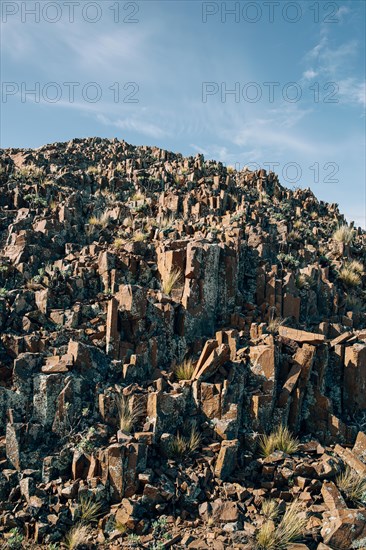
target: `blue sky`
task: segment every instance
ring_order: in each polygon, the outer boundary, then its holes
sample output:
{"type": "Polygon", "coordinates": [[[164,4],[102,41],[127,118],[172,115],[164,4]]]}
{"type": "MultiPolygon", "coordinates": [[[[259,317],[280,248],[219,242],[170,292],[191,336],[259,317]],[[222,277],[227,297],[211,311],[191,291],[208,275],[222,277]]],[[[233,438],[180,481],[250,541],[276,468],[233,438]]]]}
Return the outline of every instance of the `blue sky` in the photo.
{"type": "Polygon", "coordinates": [[[233,166],[271,166],[286,186],[310,187],[320,199],[338,203],[349,220],[366,228],[365,160],[365,2],[361,0],[336,2],[310,1],[202,2],[197,0],[137,1],[75,1],[73,6],[65,1],[15,2],[2,0],[1,68],[2,72],[1,147],[37,147],[47,143],[91,136],[118,137],[134,144],[155,145],[188,155],[199,152],[233,166]],[[25,93],[34,88],[35,94],[25,93]]]}

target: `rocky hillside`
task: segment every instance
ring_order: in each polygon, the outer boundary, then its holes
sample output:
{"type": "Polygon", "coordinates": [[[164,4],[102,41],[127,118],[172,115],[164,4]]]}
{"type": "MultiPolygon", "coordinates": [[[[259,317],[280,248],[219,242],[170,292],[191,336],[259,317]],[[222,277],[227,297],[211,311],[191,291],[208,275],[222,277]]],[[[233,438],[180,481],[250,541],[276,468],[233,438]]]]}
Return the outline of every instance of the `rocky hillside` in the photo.
{"type": "Polygon", "coordinates": [[[346,224],[336,205],[318,201],[310,190],[283,188],[274,173],[237,171],[199,156],[189,158],[154,147],[134,147],[123,141],[94,138],[51,144],[35,150],[7,149],[0,152],[0,541],[4,548],[107,548],[278,549],[343,550],[366,548],[366,356],[366,233],[346,224]]]}

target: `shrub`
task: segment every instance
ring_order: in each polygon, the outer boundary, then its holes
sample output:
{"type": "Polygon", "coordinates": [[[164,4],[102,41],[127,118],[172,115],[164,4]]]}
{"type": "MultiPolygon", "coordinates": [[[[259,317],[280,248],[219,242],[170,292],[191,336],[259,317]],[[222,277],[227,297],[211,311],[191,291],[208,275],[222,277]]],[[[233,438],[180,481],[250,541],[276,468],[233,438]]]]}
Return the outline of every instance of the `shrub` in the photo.
{"type": "Polygon", "coordinates": [[[117,400],[117,405],[119,420],[119,426],[122,431],[129,434],[132,430],[134,424],[136,420],[136,416],[131,409],[129,403],[129,398],[119,393],[117,400]]]}
{"type": "Polygon", "coordinates": [[[301,513],[302,511],[300,503],[297,501],[293,501],[287,508],[280,522],[276,527],[273,521],[270,520],[264,523],[259,530],[256,536],[256,548],[259,550],[286,550],[291,543],[301,538],[306,527],[307,523],[307,519],[306,515],[301,513]]]}
{"type": "Polygon", "coordinates": [[[356,260],[352,260],[352,261],[347,263],[346,266],[349,269],[361,275],[364,271],[364,266],[362,262],[356,260]]]}
{"type": "Polygon", "coordinates": [[[167,454],[169,458],[174,458],[181,457],[186,454],[187,448],[187,442],[184,436],[183,436],[178,433],[173,439],[169,442],[167,450],[167,454]]]}
{"type": "Polygon", "coordinates": [[[87,524],[96,522],[101,514],[102,504],[99,502],[95,502],[92,497],[82,497],[80,501],[79,508],[80,519],[81,523],[87,524]]]}
{"type": "Polygon", "coordinates": [[[201,441],[201,436],[197,430],[196,426],[192,426],[190,433],[187,437],[178,433],[168,444],[167,453],[169,458],[177,458],[185,456],[188,456],[196,451],[200,445],[201,441]]]}
{"type": "Polygon", "coordinates": [[[339,242],[346,244],[350,244],[352,241],[354,237],[354,230],[346,225],[345,225],[338,227],[338,228],[333,234],[333,239],[339,242]]]}
{"type": "Polygon", "coordinates": [[[185,359],[183,362],[176,366],[174,370],[177,378],[179,379],[177,380],[190,380],[192,376],[195,369],[194,363],[193,363],[192,359],[185,359]]]}
{"type": "Polygon", "coordinates": [[[196,427],[194,426],[193,426],[190,432],[189,439],[188,437],[187,444],[187,448],[188,454],[194,453],[199,447],[201,443],[201,437],[196,427]]]}
{"type": "Polygon", "coordinates": [[[288,240],[291,241],[301,240],[302,238],[302,237],[299,231],[293,230],[288,233],[288,240]]]}
{"type": "Polygon", "coordinates": [[[162,283],[162,289],[164,294],[170,295],[173,289],[181,277],[181,273],[179,269],[173,269],[168,275],[163,278],[162,283]]]}
{"type": "Polygon", "coordinates": [[[350,269],[348,265],[346,265],[340,269],[338,276],[338,279],[347,287],[356,287],[360,285],[362,281],[360,275],[356,272],[351,269],[350,269]]]}
{"type": "Polygon", "coordinates": [[[280,425],[275,431],[268,435],[262,435],[260,442],[260,447],[262,455],[266,457],[273,453],[276,450],[282,451],[288,454],[292,454],[296,452],[298,448],[299,443],[297,439],[293,437],[291,433],[286,426],[280,425]]]}
{"type": "Polygon", "coordinates": [[[336,479],[336,483],[338,487],[345,496],[356,505],[364,505],[366,502],[366,478],[358,474],[356,471],[349,467],[347,467],[345,471],[340,475],[336,479]]]}
{"type": "Polygon", "coordinates": [[[262,502],[261,509],[262,514],[269,520],[275,521],[274,520],[278,517],[279,511],[279,504],[273,499],[267,499],[262,502]]]}
{"type": "Polygon", "coordinates": [[[68,550],[73,550],[84,544],[90,534],[90,529],[88,526],[81,523],[78,523],[69,531],[65,538],[65,545],[68,550]]]}
{"type": "Polygon", "coordinates": [[[107,227],[110,219],[108,212],[104,212],[99,216],[91,216],[88,221],[89,225],[102,227],[103,228],[107,227]]]}
{"type": "Polygon", "coordinates": [[[280,326],[282,326],[285,324],[286,320],[281,317],[276,317],[278,318],[272,319],[270,320],[268,324],[268,332],[274,334],[278,332],[280,326]]]}
{"type": "Polygon", "coordinates": [[[131,198],[132,201],[136,201],[145,200],[145,196],[141,192],[137,192],[133,194],[131,198]]]}
{"type": "Polygon", "coordinates": [[[10,550],[18,550],[22,548],[23,546],[23,541],[24,537],[23,536],[17,528],[13,528],[10,532],[10,537],[8,538],[6,547],[10,550]]]}
{"type": "Polygon", "coordinates": [[[117,239],[116,237],[113,243],[114,248],[116,248],[118,250],[124,246],[125,242],[123,238],[118,237],[117,239]]]}
{"type": "Polygon", "coordinates": [[[300,265],[300,261],[294,256],[291,254],[289,254],[280,253],[277,255],[277,259],[281,262],[287,267],[294,270],[300,265]]]}
{"type": "Polygon", "coordinates": [[[141,231],[138,231],[134,233],[132,237],[132,240],[136,242],[144,242],[147,238],[149,236],[145,233],[141,231]]]}
{"type": "Polygon", "coordinates": [[[296,280],[296,284],[297,288],[302,289],[310,289],[317,285],[313,278],[305,274],[302,273],[297,276],[296,280]]]}
{"type": "Polygon", "coordinates": [[[361,313],[365,312],[366,308],[362,301],[358,297],[351,295],[350,295],[346,297],[345,306],[346,304],[346,309],[347,311],[351,311],[357,313],[361,313]]]}

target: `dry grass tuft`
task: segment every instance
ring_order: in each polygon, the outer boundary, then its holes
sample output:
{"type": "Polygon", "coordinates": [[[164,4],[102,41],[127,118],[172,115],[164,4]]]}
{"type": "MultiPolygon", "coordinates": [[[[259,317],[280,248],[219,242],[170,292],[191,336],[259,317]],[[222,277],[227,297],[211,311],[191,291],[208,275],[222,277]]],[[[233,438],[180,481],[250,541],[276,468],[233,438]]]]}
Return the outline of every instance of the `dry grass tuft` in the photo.
{"type": "Polygon", "coordinates": [[[170,295],[173,289],[180,279],[181,277],[181,271],[177,268],[171,271],[162,281],[162,290],[164,294],[170,295]]]}
{"type": "Polygon", "coordinates": [[[362,262],[356,260],[352,260],[352,261],[347,263],[346,266],[346,267],[354,272],[359,274],[362,275],[364,271],[364,266],[362,262]]]}
{"type": "Polygon", "coordinates": [[[140,192],[137,192],[133,194],[131,198],[132,201],[138,201],[145,200],[145,196],[144,194],[140,192]]]}
{"type": "Polygon", "coordinates": [[[190,433],[188,436],[184,436],[178,433],[168,444],[167,453],[169,458],[178,458],[189,455],[195,452],[199,447],[201,443],[201,437],[195,425],[190,429],[190,433]]]}
{"type": "Polygon", "coordinates": [[[343,225],[338,228],[333,234],[333,239],[337,241],[342,243],[349,244],[351,243],[354,237],[354,230],[346,225],[343,225]]]}
{"type": "Polygon", "coordinates": [[[133,234],[132,239],[135,242],[143,242],[147,240],[148,235],[145,233],[141,231],[137,231],[133,234]]]}
{"type": "Polygon", "coordinates": [[[291,433],[286,426],[280,425],[275,431],[268,435],[263,435],[260,441],[260,447],[262,455],[266,457],[273,453],[276,449],[287,454],[293,454],[297,451],[299,443],[297,439],[293,437],[291,433]]]}
{"type": "Polygon", "coordinates": [[[267,520],[271,520],[273,521],[278,517],[279,511],[279,504],[273,499],[267,499],[262,502],[261,509],[262,514],[266,517],[267,520]]]}
{"type": "Polygon", "coordinates": [[[347,467],[345,471],[340,475],[336,479],[336,483],[338,487],[345,496],[356,505],[364,505],[366,502],[366,479],[362,476],[359,475],[356,471],[349,467],[347,467]]]}
{"type": "Polygon", "coordinates": [[[178,380],[190,380],[193,374],[195,367],[193,362],[192,359],[185,359],[184,361],[175,367],[174,371],[178,380]]]}
{"type": "Polygon", "coordinates": [[[347,311],[351,311],[355,313],[360,313],[365,312],[366,308],[366,307],[361,299],[356,296],[351,295],[347,295],[345,303],[347,311]]]}
{"type": "Polygon", "coordinates": [[[360,274],[354,271],[348,266],[350,265],[346,265],[340,269],[338,276],[338,278],[346,287],[351,288],[355,287],[360,286],[361,282],[362,282],[360,274]]]}
{"type": "Polygon", "coordinates": [[[90,217],[88,221],[89,225],[102,227],[103,228],[107,227],[110,220],[110,217],[107,211],[98,216],[93,215],[95,216],[90,217]]]}
{"type": "Polygon", "coordinates": [[[88,526],[81,523],[78,523],[69,531],[65,538],[65,545],[68,550],[73,550],[86,543],[87,539],[90,534],[90,529],[88,526]]]}
{"type": "Polygon", "coordinates": [[[291,241],[301,240],[302,238],[301,233],[299,231],[293,230],[288,233],[288,240],[291,241]]]}
{"type": "Polygon", "coordinates": [[[168,445],[167,452],[169,458],[173,458],[182,457],[185,453],[186,455],[187,446],[187,442],[184,436],[183,436],[178,433],[169,443],[168,445]]]}
{"type": "Polygon", "coordinates": [[[280,522],[276,527],[273,521],[270,520],[264,523],[259,530],[256,537],[256,548],[259,550],[286,550],[291,543],[301,538],[305,530],[308,520],[305,513],[303,515],[301,504],[297,501],[295,501],[288,506],[284,515],[280,522]]]}
{"type": "Polygon", "coordinates": [[[102,507],[102,503],[94,501],[91,497],[82,497],[80,501],[79,507],[80,519],[83,524],[95,523],[97,521],[101,514],[102,507]]]}
{"type": "Polygon", "coordinates": [[[188,437],[187,444],[187,450],[188,454],[190,454],[196,451],[199,447],[201,443],[201,437],[196,427],[194,426],[193,426],[190,432],[189,439],[188,437]]]}
{"type": "Polygon", "coordinates": [[[268,332],[275,334],[278,332],[279,328],[279,327],[284,325],[287,319],[283,319],[282,317],[276,317],[278,318],[272,319],[270,320],[268,324],[268,332]]]}
{"type": "Polygon", "coordinates": [[[119,426],[122,431],[128,434],[131,433],[133,427],[136,421],[138,414],[138,410],[131,410],[128,397],[127,397],[122,394],[118,394],[117,399],[117,405],[119,420],[119,426]]]}
{"type": "Polygon", "coordinates": [[[121,249],[124,245],[125,243],[124,239],[118,237],[117,239],[116,237],[113,243],[113,247],[117,249],[117,250],[121,249]]]}
{"type": "Polygon", "coordinates": [[[97,166],[89,166],[87,170],[87,173],[90,174],[97,174],[99,170],[97,166]]]}
{"type": "Polygon", "coordinates": [[[271,521],[266,521],[260,528],[257,533],[256,538],[256,548],[259,550],[277,550],[275,538],[275,524],[271,521]]]}

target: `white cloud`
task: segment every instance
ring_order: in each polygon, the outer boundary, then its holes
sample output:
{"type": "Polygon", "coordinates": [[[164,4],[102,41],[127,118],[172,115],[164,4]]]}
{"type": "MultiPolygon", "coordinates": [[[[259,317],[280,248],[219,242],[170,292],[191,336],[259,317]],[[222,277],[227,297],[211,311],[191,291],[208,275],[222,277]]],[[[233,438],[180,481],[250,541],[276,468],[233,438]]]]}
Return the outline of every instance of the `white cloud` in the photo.
{"type": "Polygon", "coordinates": [[[303,73],[303,78],[307,79],[305,80],[310,80],[314,78],[319,74],[311,68],[307,70],[303,73]]]}

